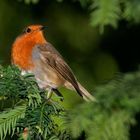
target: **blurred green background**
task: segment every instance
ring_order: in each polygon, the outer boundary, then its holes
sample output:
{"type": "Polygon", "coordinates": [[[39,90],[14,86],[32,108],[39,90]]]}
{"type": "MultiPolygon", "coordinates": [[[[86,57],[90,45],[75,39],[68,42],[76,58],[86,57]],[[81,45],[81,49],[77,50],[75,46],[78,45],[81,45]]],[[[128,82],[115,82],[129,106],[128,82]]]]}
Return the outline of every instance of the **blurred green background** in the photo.
{"type": "MultiPolygon", "coordinates": [[[[1,0],[0,3],[0,64],[5,65],[10,65],[10,53],[12,44],[15,39],[22,31],[25,27],[31,24],[40,24],[48,26],[48,28],[45,32],[45,35],[48,41],[53,44],[62,55],[68,63],[77,77],[78,80],[92,93],[94,93],[94,88],[99,84],[104,83],[109,80],[113,78],[117,73],[121,72],[125,73],[126,72],[134,71],[138,70],[139,65],[140,61],[140,49],[139,45],[140,29],[139,18],[137,24],[133,24],[132,21],[136,18],[129,18],[129,10],[127,9],[125,14],[127,20],[119,17],[120,15],[118,13],[116,18],[111,18],[112,24],[107,21],[102,24],[97,20],[98,12],[93,15],[91,11],[94,9],[91,1],[89,0],[68,0],[39,0],[41,1],[33,0],[24,0],[26,1],[18,0],[1,0]],[[109,26],[102,27],[107,24],[109,26]],[[97,21],[94,24],[94,20],[97,21]]],[[[62,93],[64,94],[65,98],[64,106],[71,108],[76,104],[81,101],[78,95],[72,92],[62,88],[62,93]]],[[[132,134],[132,139],[136,131],[139,130],[137,127],[140,127],[139,123],[132,131],[136,129],[132,134]]],[[[140,16],[135,14],[137,11],[133,11],[134,16],[140,17],[140,16]]],[[[104,3],[104,5],[109,5],[110,0],[107,2],[109,3],[104,3]]],[[[119,12],[119,10],[113,7],[112,9],[119,12]]],[[[139,5],[140,8],[140,2],[139,5]]]]}

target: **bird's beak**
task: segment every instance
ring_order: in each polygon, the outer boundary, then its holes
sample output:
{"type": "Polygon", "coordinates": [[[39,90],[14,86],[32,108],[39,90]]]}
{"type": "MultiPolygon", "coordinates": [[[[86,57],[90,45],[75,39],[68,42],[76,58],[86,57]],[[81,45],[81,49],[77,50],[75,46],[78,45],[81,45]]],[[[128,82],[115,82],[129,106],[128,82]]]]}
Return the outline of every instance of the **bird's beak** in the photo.
{"type": "Polygon", "coordinates": [[[44,30],[48,28],[47,26],[43,26],[39,29],[42,30],[44,30]]]}

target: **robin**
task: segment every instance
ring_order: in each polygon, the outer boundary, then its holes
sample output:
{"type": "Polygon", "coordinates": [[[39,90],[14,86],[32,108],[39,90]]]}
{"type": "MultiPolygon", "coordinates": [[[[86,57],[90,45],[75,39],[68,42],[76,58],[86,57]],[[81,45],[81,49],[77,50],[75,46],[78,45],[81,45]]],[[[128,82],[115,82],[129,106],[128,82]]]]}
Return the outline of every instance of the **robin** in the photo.
{"type": "Polygon", "coordinates": [[[31,25],[26,28],[22,34],[18,36],[12,46],[12,51],[11,55],[12,63],[20,68],[23,74],[29,73],[33,73],[38,84],[39,88],[47,90],[49,96],[53,91],[56,93],[61,96],[60,91],[59,93],[58,88],[63,86],[64,87],[68,89],[76,91],[81,97],[87,101],[94,101],[95,99],[77,80],[73,73],[71,69],[60,54],[53,46],[53,45],[48,42],[45,38],[43,34],[43,32],[45,28],[45,26],[39,25],[31,25]]]}

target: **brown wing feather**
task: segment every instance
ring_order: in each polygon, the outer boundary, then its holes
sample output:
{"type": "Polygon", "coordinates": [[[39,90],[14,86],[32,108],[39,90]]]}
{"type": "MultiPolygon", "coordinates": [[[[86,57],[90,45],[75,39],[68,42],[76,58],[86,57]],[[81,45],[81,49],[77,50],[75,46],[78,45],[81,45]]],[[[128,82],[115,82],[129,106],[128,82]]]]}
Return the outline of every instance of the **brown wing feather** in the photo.
{"type": "Polygon", "coordinates": [[[44,61],[45,59],[45,63],[46,63],[50,66],[59,74],[67,81],[71,83],[74,87],[80,96],[82,96],[82,95],[77,82],[75,77],[72,71],[65,61],[64,61],[62,57],[56,49],[49,43],[45,44],[42,48],[42,46],[38,46],[38,47],[43,58],[46,58],[42,60],[44,61]]]}

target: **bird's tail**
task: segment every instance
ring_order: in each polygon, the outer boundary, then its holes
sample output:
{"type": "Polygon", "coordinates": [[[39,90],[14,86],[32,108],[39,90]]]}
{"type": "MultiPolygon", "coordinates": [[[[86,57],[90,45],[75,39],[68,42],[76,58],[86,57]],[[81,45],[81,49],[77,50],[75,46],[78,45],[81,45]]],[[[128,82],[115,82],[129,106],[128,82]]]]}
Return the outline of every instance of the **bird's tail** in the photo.
{"type": "Polygon", "coordinates": [[[78,84],[80,91],[79,91],[82,96],[84,100],[89,102],[90,101],[96,101],[96,98],[89,93],[78,81],[78,84]]]}
{"type": "Polygon", "coordinates": [[[66,82],[65,85],[65,87],[71,90],[73,90],[77,91],[77,93],[81,96],[82,96],[83,99],[88,102],[91,101],[97,101],[95,97],[90,94],[79,82],[77,82],[77,86],[74,86],[68,82],[66,82]]]}

